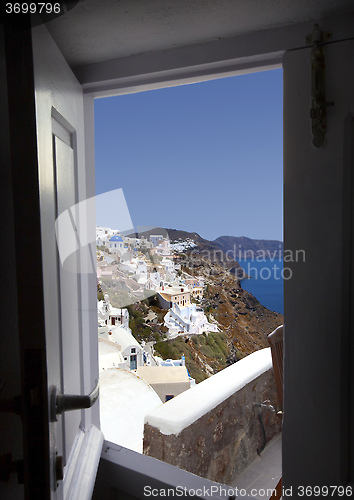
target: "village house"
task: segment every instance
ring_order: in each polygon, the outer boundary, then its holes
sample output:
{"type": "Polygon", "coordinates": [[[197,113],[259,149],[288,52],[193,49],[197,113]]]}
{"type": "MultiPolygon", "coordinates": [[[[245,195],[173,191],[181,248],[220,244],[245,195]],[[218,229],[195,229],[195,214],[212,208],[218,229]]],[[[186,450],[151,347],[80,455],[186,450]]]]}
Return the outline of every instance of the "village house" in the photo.
{"type": "Polygon", "coordinates": [[[170,240],[166,238],[162,238],[164,239],[160,240],[156,248],[158,254],[167,256],[171,255],[171,251],[170,240]]]}
{"type": "Polygon", "coordinates": [[[115,326],[120,325],[125,328],[129,328],[129,311],[125,308],[121,309],[113,307],[111,305],[107,294],[105,294],[105,299],[97,302],[98,317],[98,321],[100,325],[115,326]]]}
{"type": "Polygon", "coordinates": [[[164,266],[163,266],[159,264],[158,265],[154,265],[153,269],[155,273],[156,272],[160,274],[161,280],[166,280],[166,272],[164,266]]]}
{"type": "Polygon", "coordinates": [[[181,393],[190,388],[191,384],[188,374],[187,368],[184,366],[142,366],[137,369],[137,375],[143,379],[153,388],[160,398],[163,403],[171,399],[181,393]]]}
{"type": "Polygon", "coordinates": [[[195,277],[188,275],[183,280],[184,284],[188,285],[188,287],[191,293],[191,296],[197,299],[201,299],[203,296],[204,282],[204,278],[202,277],[195,277]]]}
{"type": "Polygon", "coordinates": [[[180,306],[176,303],[172,303],[172,306],[164,318],[165,325],[168,329],[168,337],[173,338],[181,334],[185,334],[194,335],[209,331],[217,332],[218,330],[217,326],[208,322],[203,310],[194,304],[190,304],[186,306],[180,306]]]}
{"type": "Polygon", "coordinates": [[[143,358],[143,349],[132,335],[131,330],[126,328],[122,326],[116,326],[109,329],[108,336],[109,340],[118,344],[120,347],[121,352],[127,369],[131,370],[135,370],[144,363],[143,358]]]}
{"type": "Polygon", "coordinates": [[[96,245],[100,246],[102,245],[106,245],[110,238],[112,234],[112,229],[108,227],[104,227],[96,226],[96,245]]]}
{"type": "Polygon", "coordinates": [[[189,274],[184,273],[184,283],[190,287],[203,287],[204,285],[204,277],[200,276],[196,277],[188,275],[189,274]]]}
{"type": "Polygon", "coordinates": [[[197,286],[190,288],[190,290],[191,296],[196,299],[201,299],[203,296],[203,287],[197,286]]]}
{"type": "Polygon", "coordinates": [[[162,279],[162,277],[159,271],[155,268],[156,270],[153,271],[148,274],[149,279],[152,280],[158,287],[161,283],[162,279]]]}
{"type": "Polygon", "coordinates": [[[145,289],[148,290],[155,290],[155,285],[154,281],[150,278],[149,277],[145,283],[145,289]]]}
{"type": "Polygon", "coordinates": [[[119,266],[119,269],[126,273],[130,273],[132,275],[146,275],[146,274],[148,270],[148,264],[145,258],[145,257],[140,255],[139,257],[133,257],[131,256],[130,260],[125,260],[123,264],[122,261],[119,266]]]}
{"type": "Polygon", "coordinates": [[[104,300],[102,300],[97,302],[98,322],[99,326],[101,324],[107,325],[108,323],[108,318],[110,313],[111,307],[107,294],[105,294],[104,300]]]}
{"type": "Polygon", "coordinates": [[[121,309],[112,307],[109,314],[108,321],[110,325],[115,326],[117,325],[129,329],[129,313],[127,309],[125,308],[121,309]]]}
{"type": "Polygon", "coordinates": [[[137,248],[143,248],[149,249],[153,248],[154,245],[153,245],[152,241],[148,240],[145,236],[141,236],[143,237],[139,238],[137,246],[139,247],[137,248]]]}
{"type": "Polygon", "coordinates": [[[133,249],[138,247],[140,243],[140,240],[137,238],[125,236],[124,239],[125,242],[130,249],[133,249]]]}
{"type": "Polygon", "coordinates": [[[164,266],[166,273],[167,271],[173,274],[175,274],[175,268],[173,260],[165,256],[161,261],[161,265],[164,266]]]}
{"type": "Polygon", "coordinates": [[[136,260],[136,274],[140,275],[140,277],[145,278],[146,281],[147,269],[147,264],[148,266],[146,259],[143,257],[142,257],[136,260]]]}
{"type": "Polygon", "coordinates": [[[150,241],[153,245],[155,247],[164,239],[163,235],[150,235],[150,241]]]}
{"type": "Polygon", "coordinates": [[[187,287],[167,287],[163,286],[158,292],[158,298],[160,305],[163,309],[167,309],[171,307],[173,303],[179,306],[184,307],[190,304],[190,292],[187,287]]]}
{"type": "MultiPolygon", "coordinates": [[[[158,359],[158,362],[159,366],[166,367],[186,366],[185,363],[185,356],[183,353],[180,359],[168,359],[164,360],[161,358],[158,359]]],[[[190,387],[194,386],[195,384],[195,379],[191,377],[187,367],[187,372],[189,379],[190,383],[190,387]]]]}
{"type": "Polygon", "coordinates": [[[109,240],[109,249],[111,253],[117,253],[122,254],[124,251],[125,245],[123,239],[118,235],[113,235],[109,240]]]}
{"type": "Polygon", "coordinates": [[[96,226],[96,245],[100,246],[103,245],[109,247],[109,241],[113,236],[118,235],[119,235],[119,231],[115,229],[113,229],[109,227],[96,226]]]}
{"type": "MultiPolygon", "coordinates": [[[[168,329],[168,337],[173,338],[181,334],[200,334],[207,331],[218,331],[217,326],[209,323],[202,309],[190,301],[192,292],[187,286],[172,287],[170,286],[161,286],[157,292],[157,297],[160,307],[164,309],[170,309],[164,318],[165,325],[168,329]]],[[[201,287],[195,287],[194,292],[196,297],[201,297],[203,292],[201,287]]]]}

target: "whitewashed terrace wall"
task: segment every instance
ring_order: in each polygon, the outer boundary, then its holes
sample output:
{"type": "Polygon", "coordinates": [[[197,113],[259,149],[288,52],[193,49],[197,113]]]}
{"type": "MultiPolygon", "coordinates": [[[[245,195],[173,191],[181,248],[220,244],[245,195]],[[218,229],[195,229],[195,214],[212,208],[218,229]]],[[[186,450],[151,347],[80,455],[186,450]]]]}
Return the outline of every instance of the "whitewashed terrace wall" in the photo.
{"type": "Polygon", "coordinates": [[[167,402],[146,415],[144,431],[144,453],[213,481],[229,484],[257,457],[257,451],[264,445],[264,438],[259,418],[260,412],[264,425],[267,442],[281,431],[281,417],[267,408],[261,408],[254,405],[269,399],[275,408],[280,409],[274,379],[270,348],[257,351],[167,402]]]}

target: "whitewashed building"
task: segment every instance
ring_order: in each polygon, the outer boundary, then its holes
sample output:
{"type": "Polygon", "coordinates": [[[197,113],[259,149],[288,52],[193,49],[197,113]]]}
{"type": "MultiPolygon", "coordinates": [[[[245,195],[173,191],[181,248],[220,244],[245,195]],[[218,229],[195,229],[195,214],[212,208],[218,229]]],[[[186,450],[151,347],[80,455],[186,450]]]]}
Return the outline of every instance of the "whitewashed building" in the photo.
{"type": "Polygon", "coordinates": [[[157,252],[161,255],[171,255],[171,248],[170,241],[168,238],[164,238],[161,240],[159,240],[159,242],[156,248],[157,252]]]}
{"type": "Polygon", "coordinates": [[[190,303],[190,292],[187,286],[183,286],[177,287],[167,286],[163,286],[158,292],[158,299],[161,307],[165,309],[172,307],[172,304],[176,304],[182,307],[188,306],[190,303]]]}
{"type": "Polygon", "coordinates": [[[170,272],[171,273],[175,274],[175,268],[173,260],[165,256],[161,261],[161,265],[164,266],[165,270],[170,272]]]}
{"type": "Polygon", "coordinates": [[[113,308],[109,302],[108,298],[104,298],[106,300],[98,301],[97,305],[98,315],[98,321],[99,325],[116,326],[122,326],[129,329],[129,311],[125,308],[113,308]]]}
{"type": "Polygon", "coordinates": [[[196,304],[190,304],[186,306],[181,306],[173,302],[172,306],[164,318],[165,325],[168,329],[168,337],[173,338],[181,334],[200,334],[204,332],[213,331],[215,332],[219,330],[216,325],[209,323],[202,309],[196,306],[196,304]]]}
{"type": "Polygon", "coordinates": [[[116,308],[112,307],[110,311],[107,324],[109,324],[112,326],[122,326],[127,329],[129,329],[129,313],[127,309],[125,308],[119,309],[121,308],[116,308]]]}
{"type": "Polygon", "coordinates": [[[161,405],[161,400],[155,391],[146,381],[139,377],[133,372],[117,368],[111,368],[100,372],[99,378],[100,386],[100,411],[101,427],[107,440],[142,454],[143,446],[144,417],[147,413],[161,405]]]}
{"type": "Polygon", "coordinates": [[[156,246],[164,239],[163,235],[150,235],[150,242],[155,246],[156,246]]]}
{"type": "Polygon", "coordinates": [[[111,228],[107,227],[96,226],[96,245],[100,246],[103,245],[107,245],[108,242],[113,232],[111,228]]]}
{"type": "Polygon", "coordinates": [[[188,372],[185,366],[142,366],[137,369],[137,375],[146,381],[156,392],[163,403],[171,399],[189,389],[191,385],[188,372]]]}
{"type": "Polygon", "coordinates": [[[111,306],[108,300],[107,301],[105,296],[105,300],[102,300],[97,302],[98,322],[99,326],[101,324],[107,325],[108,323],[108,318],[110,313],[111,307],[111,306]]]}
{"type": "Polygon", "coordinates": [[[100,338],[100,336],[98,340],[99,360],[99,372],[113,368],[117,368],[126,369],[126,365],[123,356],[121,352],[120,347],[117,343],[111,341],[105,338],[100,338]]]}
{"type": "Polygon", "coordinates": [[[108,242],[109,248],[109,250],[113,253],[120,253],[120,254],[124,252],[124,246],[125,248],[124,242],[121,236],[117,235],[113,235],[109,240],[109,244],[108,242]]]}
{"type": "Polygon", "coordinates": [[[148,277],[145,283],[145,289],[148,290],[155,290],[160,287],[161,281],[161,276],[159,272],[150,272],[149,274],[148,272],[148,277]]]}
{"type": "Polygon", "coordinates": [[[132,370],[136,369],[144,364],[143,352],[143,348],[139,344],[132,334],[130,329],[120,326],[115,326],[110,329],[108,333],[108,337],[111,341],[115,342],[120,345],[120,349],[122,353],[126,367],[127,369],[132,370]]]}

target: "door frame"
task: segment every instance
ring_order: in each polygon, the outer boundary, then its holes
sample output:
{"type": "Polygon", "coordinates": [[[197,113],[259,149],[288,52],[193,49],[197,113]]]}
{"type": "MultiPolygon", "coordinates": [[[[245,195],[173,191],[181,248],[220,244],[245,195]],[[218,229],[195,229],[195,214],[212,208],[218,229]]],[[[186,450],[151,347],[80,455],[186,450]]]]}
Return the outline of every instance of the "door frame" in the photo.
{"type": "MultiPolygon", "coordinates": [[[[21,395],[14,394],[17,399],[17,407],[13,410],[21,417],[22,425],[23,469],[18,475],[18,480],[24,484],[24,498],[36,498],[50,499],[50,465],[49,452],[50,446],[48,429],[44,422],[48,422],[49,416],[45,338],[44,303],[41,238],[38,166],[32,45],[30,20],[24,16],[4,25],[3,39],[6,68],[7,109],[3,118],[8,122],[8,143],[4,145],[8,153],[5,166],[11,177],[11,185],[6,187],[12,200],[13,214],[13,238],[12,243],[15,256],[15,274],[6,276],[9,282],[13,281],[16,291],[18,318],[17,330],[18,336],[21,395]],[[23,320],[20,318],[31,318],[31,322],[23,320]]],[[[6,274],[14,271],[5,269],[6,274]]]]}
{"type": "MultiPolygon", "coordinates": [[[[3,117],[9,137],[5,145],[6,153],[9,160],[7,164],[12,183],[9,191],[13,206],[14,235],[12,244],[15,251],[17,308],[21,315],[33,318],[30,337],[27,324],[19,322],[18,329],[22,390],[19,403],[23,413],[24,449],[24,472],[26,497],[31,491],[41,498],[48,498],[49,466],[49,445],[47,431],[41,424],[48,416],[48,394],[46,384],[39,384],[26,378],[28,367],[35,363],[42,376],[42,380],[46,380],[44,316],[39,200],[36,132],[31,44],[31,35],[28,29],[19,33],[13,26],[6,28],[4,38],[5,45],[8,115],[3,117]],[[31,394],[37,394],[37,404],[31,406],[31,394]],[[29,445],[35,433],[39,433],[34,446],[29,445]],[[30,244],[25,247],[21,243],[24,237],[30,244]],[[19,123],[27,123],[25,128],[20,127],[19,123]],[[29,296],[25,291],[29,289],[33,291],[29,296]],[[33,362],[33,353],[37,358],[33,362]]],[[[138,91],[237,74],[279,66],[285,50],[294,50],[304,45],[304,33],[312,33],[313,22],[273,30],[243,35],[230,40],[222,40],[199,45],[133,56],[125,61],[114,61],[78,68],[75,73],[84,90],[85,137],[86,159],[89,168],[89,185],[94,187],[93,142],[94,131],[93,112],[93,98],[138,91]]],[[[344,19],[332,19],[327,22],[339,40],[352,36],[353,19],[349,16],[344,19]]],[[[7,276],[10,280],[10,269],[7,276]]]]}
{"type": "MultiPolygon", "coordinates": [[[[238,36],[228,40],[220,40],[197,45],[163,50],[148,54],[142,54],[131,56],[126,58],[97,63],[73,69],[83,87],[85,94],[95,98],[114,96],[203,81],[282,67],[282,61],[285,53],[309,47],[310,43],[306,41],[306,35],[311,34],[313,30],[314,21],[295,25],[238,36]]],[[[349,16],[345,18],[319,19],[321,29],[324,31],[331,30],[331,43],[339,42],[353,37],[353,17],[349,16]]],[[[123,452],[116,451],[116,455],[123,452]]],[[[139,474],[135,467],[134,472],[139,474]]]]}

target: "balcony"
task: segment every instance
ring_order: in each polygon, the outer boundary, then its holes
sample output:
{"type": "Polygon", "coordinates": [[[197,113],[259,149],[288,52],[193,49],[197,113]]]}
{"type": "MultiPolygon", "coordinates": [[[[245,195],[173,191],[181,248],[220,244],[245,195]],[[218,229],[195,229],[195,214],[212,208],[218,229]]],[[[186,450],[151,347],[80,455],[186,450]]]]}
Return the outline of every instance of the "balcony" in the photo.
{"type": "MultiPolygon", "coordinates": [[[[266,445],[280,435],[281,427],[281,416],[276,412],[280,408],[274,379],[270,347],[255,352],[148,413],[145,418],[144,435],[144,453],[215,482],[236,486],[237,481],[250,465],[258,459],[266,445]]],[[[281,475],[278,464],[277,476],[281,475]]],[[[279,442],[277,446],[279,456],[279,442]]]]}

